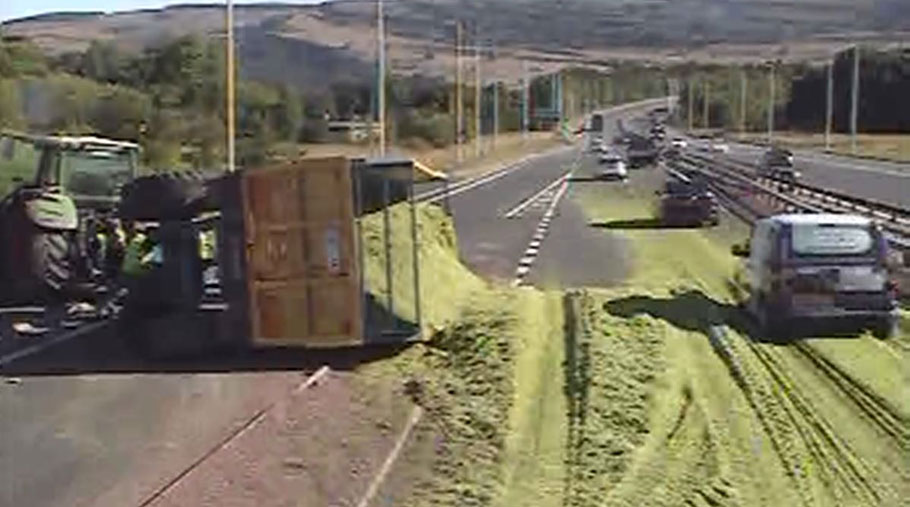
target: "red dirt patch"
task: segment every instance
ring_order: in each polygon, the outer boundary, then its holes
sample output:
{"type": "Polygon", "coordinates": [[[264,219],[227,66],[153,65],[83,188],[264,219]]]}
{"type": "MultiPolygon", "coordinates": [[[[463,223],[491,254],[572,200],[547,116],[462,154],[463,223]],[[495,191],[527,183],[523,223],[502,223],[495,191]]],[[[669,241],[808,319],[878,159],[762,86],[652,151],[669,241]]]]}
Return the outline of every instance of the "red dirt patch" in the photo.
{"type": "Polygon", "coordinates": [[[281,400],[256,423],[222,447],[165,492],[151,506],[337,506],[356,505],[390,452],[407,421],[413,406],[402,393],[401,387],[392,385],[391,379],[357,379],[351,374],[330,372],[315,385],[281,400]]]}

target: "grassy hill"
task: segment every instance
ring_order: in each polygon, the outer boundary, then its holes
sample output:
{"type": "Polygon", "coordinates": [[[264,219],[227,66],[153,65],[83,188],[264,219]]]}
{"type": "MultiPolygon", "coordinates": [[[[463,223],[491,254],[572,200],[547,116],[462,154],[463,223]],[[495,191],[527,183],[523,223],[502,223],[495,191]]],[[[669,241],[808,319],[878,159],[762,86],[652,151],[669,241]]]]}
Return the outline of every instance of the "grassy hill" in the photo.
{"type": "MultiPolygon", "coordinates": [[[[601,65],[615,58],[668,60],[674,58],[743,60],[781,56],[805,60],[829,54],[832,49],[852,40],[898,40],[910,30],[910,2],[899,0],[508,0],[478,2],[467,0],[413,0],[388,3],[389,57],[396,72],[429,75],[451,72],[455,19],[463,20],[479,42],[496,44],[498,78],[517,78],[521,59],[537,60],[544,71],[560,61],[601,65]]],[[[310,87],[338,80],[360,80],[371,74],[375,49],[375,5],[371,2],[328,2],[318,5],[260,4],[237,7],[237,38],[241,72],[253,79],[279,81],[310,87]]],[[[2,23],[3,33],[28,37],[52,55],[84,50],[92,40],[112,41],[124,49],[137,51],[191,33],[221,38],[224,30],[223,5],[190,4],[157,9],[115,13],[52,13],[2,23]]]]}

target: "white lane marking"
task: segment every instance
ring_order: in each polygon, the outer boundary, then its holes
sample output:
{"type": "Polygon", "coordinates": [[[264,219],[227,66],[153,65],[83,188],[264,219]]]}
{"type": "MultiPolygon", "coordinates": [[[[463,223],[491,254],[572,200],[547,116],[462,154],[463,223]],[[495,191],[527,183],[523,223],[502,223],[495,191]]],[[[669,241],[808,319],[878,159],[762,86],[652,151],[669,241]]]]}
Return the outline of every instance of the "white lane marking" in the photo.
{"type": "Polygon", "coordinates": [[[417,404],[413,409],[410,417],[404,429],[397,439],[393,448],[385,460],[377,474],[371,482],[366,492],[357,505],[359,507],[368,507],[392,468],[414,428],[420,420],[423,414],[423,409],[417,404]]]}
{"type": "Polygon", "coordinates": [[[561,183],[564,179],[568,178],[572,171],[567,171],[541,189],[530,197],[520,202],[504,214],[504,218],[511,219],[517,217],[526,209],[533,204],[538,203],[539,199],[561,183]]]}
{"type": "Polygon", "coordinates": [[[548,207],[545,217],[541,219],[541,223],[539,224],[530,244],[526,251],[525,255],[519,262],[519,267],[517,268],[515,278],[512,283],[513,286],[519,286],[523,284],[524,278],[531,272],[531,267],[539,254],[539,250],[542,244],[543,239],[547,233],[549,228],[549,220],[546,216],[552,216],[557,206],[569,187],[569,179],[565,178],[548,207]],[[546,220],[547,224],[543,224],[544,220],[546,220]]]}
{"type": "MultiPolygon", "coordinates": [[[[537,158],[552,156],[577,148],[574,144],[563,146],[542,152],[531,154],[509,165],[495,169],[471,179],[455,183],[453,187],[431,190],[413,197],[416,201],[434,203],[445,198],[454,196],[508,175],[521,167],[537,158]]],[[[664,101],[666,101],[666,97],[656,99],[647,99],[612,107],[599,111],[603,114],[611,114],[664,101]]],[[[576,164],[581,155],[580,150],[576,157],[576,164]]]]}
{"type": "Polygon", "coordinates": [[[68,332],[60,334],[54,337],[27,347],[18,350],[1,357],[0,358],[0,366],[6,365],[15,361],[43,351],[53,346],[67,341],[95,330],[109,322],[106,320],[88,324],[68,332]]]}

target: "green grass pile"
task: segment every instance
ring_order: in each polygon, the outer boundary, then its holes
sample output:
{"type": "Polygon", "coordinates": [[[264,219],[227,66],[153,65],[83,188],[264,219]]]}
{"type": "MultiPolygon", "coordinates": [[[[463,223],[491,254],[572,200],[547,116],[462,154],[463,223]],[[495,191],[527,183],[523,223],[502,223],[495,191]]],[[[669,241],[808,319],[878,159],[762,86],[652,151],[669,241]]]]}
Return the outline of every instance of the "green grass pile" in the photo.
{"type": "MultiPolygon", "coordinates": [[[[416,208],[421,309],[424,327],[440,327],[456,318],[465,302],[475,293],[487,289],[487,284],[459,261],[457,243],[453,221],[439,206],[428,204],[419,204],[416,208]]],[[[413,249],[410,208],[406,203],[389,208],[390,264],[392,276],[392,290],[394,313],[404,319],[413,320],[415,316],[415,296],[413,272],[413,249]]],[[[367,291],[374,295],[384,305],[389,292],[386,277],[385,221],[382,213],[378,212],[363,218],[364,266],[367,291]]]]}
{"type": "Polygon", "coordinates": [[[627,471],[637,448],[643,443],[649,432],[650,398],[653,384],[664,369],[662,354],[664,334],[662,324],[647,316],[639,316],[629,319],[613,316],[604,310],[605,297],[582,292],[567,295],[567,308],[573,315],[567,317],[566,393],[569,400],[568,470],[565,505],[574,506],[601,505],[608,492],[618,484],[627,471]]]}
{"type": "Polygon", "coordinates": [[[425,423],[417,430],[424,433],[417,438],[433,439],[435,450],[430,473],[424,475],[408,505],[450,505],[469,506],[490,505],[502,490],[502,461],[509,424],[509,415],[515,390],[513,379],[515,360],[515,327],[519,321],[514,311],[513,300],[502,293],[491,293],[474,302],[457,322],[435,334],[428,343],[414,348],[398,360],[402,374],[410,380],[412,397],[426,409],[425,423]]]}

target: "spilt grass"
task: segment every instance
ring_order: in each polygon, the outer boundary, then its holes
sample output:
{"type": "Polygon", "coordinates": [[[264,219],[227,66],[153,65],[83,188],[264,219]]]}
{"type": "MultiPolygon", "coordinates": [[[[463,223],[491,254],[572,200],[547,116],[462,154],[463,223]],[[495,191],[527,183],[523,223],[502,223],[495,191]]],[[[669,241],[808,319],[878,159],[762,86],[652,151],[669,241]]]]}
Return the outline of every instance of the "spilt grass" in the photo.
{"type": "MultiPolygon", "coordinates": [[[[460,264],[452,220],[436,206],[422,205],[417,207],[422,301],[428,339],[387,362],[367,367],[375,375],[394,375],[404,380],[411,396],[427,410],[415,439],[432,448],[432,459],[423,458],[427,473],[413,472],[419,479],[406,505],[559,505],[562,497],[565,425],[565,406],[562,388],[562,311],[559,294],[491,286],[460,264]]],[[[393,291],[396,313],[410,319],[413,300],[410,213],[405,205],[390,208],[393,291]]],[[[386,294],[383,217],[380,212],[363,220],[367,286],[381,304],[386,294]]]]}
{"type": "MultiPolygon", "coordinates": [[[[465,302],[476,292],[486,290],[487,284],[463,265],[458,259],[456,237],[453,222],[438,205],[422,204],[417,206],[418,247],[419,271],[422,316],[425,327],[442,326],[456,318],[465,302]]],[[[413,272],[413,247],[409,205],[401,204],[390,208],[389,233],[390,243],[393,305],[396,315],[412,321],[416,318],[415,296],[413,272]]],[[[381,212],[365,217],[363,224],[365,278],[367,289],[381,304],[386,305],[388,291],[386,280],[386,251],[384,247],[384,220],[381,212]]]]}

